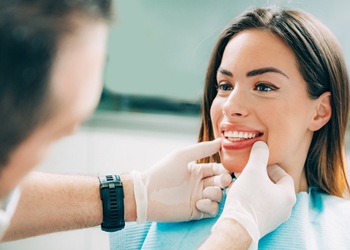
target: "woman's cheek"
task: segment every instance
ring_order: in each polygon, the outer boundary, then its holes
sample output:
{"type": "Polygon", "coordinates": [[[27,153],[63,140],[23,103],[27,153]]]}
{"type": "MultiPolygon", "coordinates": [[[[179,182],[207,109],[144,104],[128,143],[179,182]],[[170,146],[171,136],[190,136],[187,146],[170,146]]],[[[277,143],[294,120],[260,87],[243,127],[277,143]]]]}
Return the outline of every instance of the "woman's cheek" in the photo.
{"type": "Polygon", "coordinates": [[[221,137],[221,135],[219,129],[219,121],[221,120],[222,114],[221,106],[216,97],[213,101],[210,111],[210,115],[215,138],[217,138],[221,137]]]}

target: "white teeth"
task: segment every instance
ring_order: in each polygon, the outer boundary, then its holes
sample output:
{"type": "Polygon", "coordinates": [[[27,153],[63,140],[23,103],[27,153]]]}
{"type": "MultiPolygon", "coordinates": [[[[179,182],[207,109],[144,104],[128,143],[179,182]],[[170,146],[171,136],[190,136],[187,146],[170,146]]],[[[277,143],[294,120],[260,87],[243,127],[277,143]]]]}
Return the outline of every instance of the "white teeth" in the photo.
{"type": "Polygon", "coordinates": [[[258,133],[253,133],[233,131],[224,131],[224,135],[228,140],[233,141],[239,141],[241,140],[254,138],[260,134],[258,133]]]}

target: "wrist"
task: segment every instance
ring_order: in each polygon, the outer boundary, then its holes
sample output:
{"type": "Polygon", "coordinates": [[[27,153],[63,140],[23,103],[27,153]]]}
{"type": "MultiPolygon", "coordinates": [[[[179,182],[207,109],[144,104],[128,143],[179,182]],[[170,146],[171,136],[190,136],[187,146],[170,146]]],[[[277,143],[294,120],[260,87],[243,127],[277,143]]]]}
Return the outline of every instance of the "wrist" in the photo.
{"type": "Polygon", "coordinates": [[[232,219],[224,219],[220,218],[213,227],[211,233],[209,237],[199,249],[200,250],[224,249],[233,249],[238,250],[247,249],[251,249],[252,239],[249,234],[242,225],[241,225],[236,221],[232,219]]]}
{"type": "Polygon", "coordinates": [[[214,235],[218,235],[218,237],[222,237],[228,244],[233,243],[237,248],[234,249],[247,249],[251,246],[252,242],[252,239],[250,235],[247,231],[240,223],[235,220],[231,219],[223,219],[221,220],[219,219],[215,226],[212,230],[212,234],[214,235]]]}
{"type": "Polygon", "coordinates": [[[99,177],[100,185],[100,196],[102,201],[103,207],[103,221],[101,225],[101,230],[109,232],[114,232],[122,229],[125,227],[124,212],[124,193],[123,184],[121,180],[119,175],[105,175],[99,177]]]}
{"type": "Polygon", "coordinates": [[[247,232],[252,240],[252,242],[256,244],[259,240],[260,238],[260,233],[258,225],[257,217],[253,217],[256,213],[252,210],[249,209],[249,206],[243,206],[241,202],[238,200],[232,200],[234,201],[230,201],[230,205],[225,207],[224,211],[223,212],[220,217],[219,221],[227,220],[230,221],[236,221],[247,232]]]}
{"type": "Polygon", "coordinates": [[[150,182],[149,181],[147,177],[142,173],[137,171],[133,171],[129,174],[131,175],[133,179],[134,197],[135,201],[136,219],[137,223],[144,223],[147,221],[148,217],[148,196],[146,183],[150,182]]]}
{"type": "Polygon", "coordinates": [[[130,174],[126,174],[120,176],[122,183],[123,181],[124,193],[124,217],[125,221],[136,221],[136,204],[134,192],[134,185],[133,178],[130,174]]]}
{"type": "MultiPolygon", "coordinates": [[[[239,234],[242,238],[247,240],[248,241],[252,241],[252,239],[250,235],[246,229],[237,221],[232,219],[225,219],[218,221],[218,222],[215,228],[215,232],[221,232],[219,233],[227,236],[225,237],[231,237],[233,238],[232,232],[239,232],[239,234]]],[[[235,234],[234,237],[235,239],[237,236],[237,234],[235,234]]]]}

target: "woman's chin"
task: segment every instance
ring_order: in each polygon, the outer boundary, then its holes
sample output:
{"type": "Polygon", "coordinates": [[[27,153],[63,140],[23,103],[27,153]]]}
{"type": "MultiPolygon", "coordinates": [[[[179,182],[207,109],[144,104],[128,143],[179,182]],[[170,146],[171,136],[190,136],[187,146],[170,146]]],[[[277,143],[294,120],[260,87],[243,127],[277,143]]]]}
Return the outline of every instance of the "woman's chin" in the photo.
{"type": "Polygon", "coordinates": [[[246,165],[249,159],[249,154],[245,154],[241,153],[237,154],[238,153],[233,153],[221,152],[220,157],[221,162],[222,164],[225,168],[227,170],[231,173],[241,173],[246,165]]]}
{"type": "Polygon", "coordinates": [[[227,170],[231,173],[241,173],[243,170],[245,166],[245,163],[244,165],[232,164],[232,162],[224,162],[223,160],[222,164],[226,170],[227,170]]]}

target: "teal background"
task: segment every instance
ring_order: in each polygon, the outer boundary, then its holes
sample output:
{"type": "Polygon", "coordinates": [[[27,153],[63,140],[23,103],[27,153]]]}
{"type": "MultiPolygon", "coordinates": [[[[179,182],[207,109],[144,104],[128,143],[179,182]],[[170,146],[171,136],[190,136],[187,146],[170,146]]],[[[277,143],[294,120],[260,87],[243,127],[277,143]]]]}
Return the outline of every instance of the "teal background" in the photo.
{"type": "Polygon", "coordinates": [[[350,2],[345,0],[331,1],[322,0],[294,1],[271,1],[201,0],[120,0],[115,2],[116,10],[116,19],[112,25],[108,48],[108,57],[105,72],[105,89],[112,93],[135,96],[140,98],[145,97],[159,97],[177,101],[198,102],[201,98],[206,69],[211,52],[219,33],[236,16],[246,9],[253,6],[265,6],[271,4],[286,7],[298,8],[311,13],[328,26],[340,41],[347,61],[350,57],[350,37],[348,29],[350,22],[350,2]]]}

